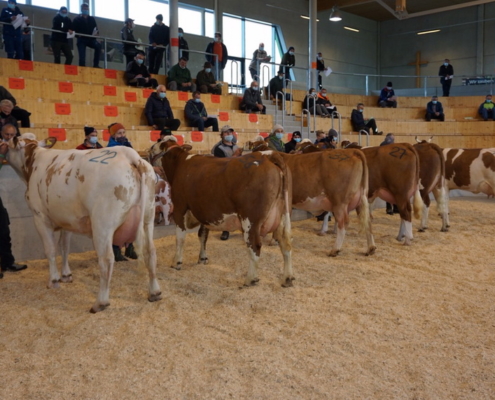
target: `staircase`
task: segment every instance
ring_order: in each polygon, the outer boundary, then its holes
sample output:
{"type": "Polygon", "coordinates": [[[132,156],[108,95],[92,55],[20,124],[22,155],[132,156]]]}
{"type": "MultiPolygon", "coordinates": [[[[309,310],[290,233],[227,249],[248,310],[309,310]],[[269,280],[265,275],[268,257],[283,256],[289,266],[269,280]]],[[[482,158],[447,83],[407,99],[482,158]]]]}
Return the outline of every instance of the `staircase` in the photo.
{"type": "MultiPolygon", "coordinates": [[[[300,131],[303,138],[308,138],[308,126],[303,126],[301,131],[301,121],[299,115],[298,117],[285,114],[283,124],[282,121],[282,116],[283,112],[281,109],[281,104],[279,104],[279,109],[276,118],[276,107],[275,102],[270,101],[266,101],[265,105],[266,107],[266,114],[273,116],[273,120],[274,124],[278,124],[282,125],[287,133],[291,133],[295,131],[300,131]]],[[[315,132],[310,132],[309,137],[313,142],[316,138],[315,132]]]]}

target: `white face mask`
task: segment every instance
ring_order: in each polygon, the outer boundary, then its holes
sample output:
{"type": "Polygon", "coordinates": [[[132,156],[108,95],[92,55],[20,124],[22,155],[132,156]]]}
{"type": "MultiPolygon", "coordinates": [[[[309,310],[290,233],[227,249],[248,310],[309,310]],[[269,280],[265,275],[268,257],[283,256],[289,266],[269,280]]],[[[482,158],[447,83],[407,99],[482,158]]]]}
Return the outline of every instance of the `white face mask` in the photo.
{"type": "Polygon", "coordinates": [[[319,56],[317,58],[320,62],[323,58],[319,56]]]}
{"type": "Polygon", "coordinates": [[[253,86],[252,89],[256,91],[260,89],[259,88],[258,86],[253,86]]]}
{"type": "Polygon", "coordinates": [[[98,142],[98,138],[96,136],[92,136],[89,138],[89,142],[92,144],[96,144],[98,142]]]}
{"type": "Polygon", "coordinates": [[[218,42],[220,39],[217,37],[215,37],[214,40],[216,42],[218,42]]]}
{"type": "Polygon", "coordinates": [[[294,52],[292,51],[289,52],[290,55],[294,55],[294,52]]]}
{"type": "Polygon", "coordinates": [[[392,90],[392,87],[389,86],[385,87],[389,90],[392,90]]]}
{"type": "Polygon", "coordinates": [[[444,66],[448,66],[449,64],[450,63],[444,62],[444,66]]]}
{"type": "Polygon", "coordinates": [[[211,72],[211,68],[206,68],[205,71],[206,73],[210,73],[211,72]]]}

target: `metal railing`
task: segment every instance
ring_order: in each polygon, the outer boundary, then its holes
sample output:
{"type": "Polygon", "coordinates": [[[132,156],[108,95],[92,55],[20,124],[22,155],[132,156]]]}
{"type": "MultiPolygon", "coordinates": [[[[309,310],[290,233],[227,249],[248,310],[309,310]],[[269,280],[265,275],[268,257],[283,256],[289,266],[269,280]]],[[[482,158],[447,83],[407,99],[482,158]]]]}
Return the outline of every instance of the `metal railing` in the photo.
{"type": "Polygon", "coordinates": [[[366,135],[366,146],[369,147],[369,132],[366,130],[363,129],[359,131],[358,136],[358,142],[359,146],[362,146],[361,141],[361,135],[364,134],[366,135]]]}
{"type": "Polygon", "coordinates": [[[308,131],[308,137],[309,139],[311,130],[310,117],[310,111],[307,109],[302,109],[301,114],[301,135],[304,131],[304,119],[306,116],[308,131]]]}
{"type": "Polygon", "coordinates": [[[215,79],[218,80],[219,74],[218,59],[218,55],[213,53],[209,53],[204,51],[193,50],[187,49],[188,50],[180,49],[179,52],[179,60],[182,56],[182,51],[195,54],[204,54],[205,56],[207,55],[215,57],[215,79]]]}
{"type": "Polygon", "coordinates": [[[238,94],[239,88],[240,87],[239,82],[239,62],[235,60],[231,60],[231,78],[232,82],[231,83],[231,87],[236,89],[236,94],[238,94]],[[235,69],[236,73],[236,79],[235,84],[233,78],[234,76],[233,71],[234,63],[236,67],[235,69]]]}
{"type": "Polygon", "coordinates": [[[286,109],[285,104],[285,95],[282,91],[278,91],[275,95],[276,108],[275,109],[275,120],[277,123],[278,119],[278,101],[279,97],[278,94],[281,94],[282,96],[282,121],[281,125],[284,126],[285,118],[285,113],[286,109]]]}
{"type": "Polygon", "coordinates": [[[331,120],[332,118],[331,125],[331,129],[334,129],[334,117],[336,116],[338,119],[338,131],[337,129],[338,135],[338,143],[340,143],[341,135],[342,119],[341,114],[337,111],[333,111],[331,114],[331,120]]]}

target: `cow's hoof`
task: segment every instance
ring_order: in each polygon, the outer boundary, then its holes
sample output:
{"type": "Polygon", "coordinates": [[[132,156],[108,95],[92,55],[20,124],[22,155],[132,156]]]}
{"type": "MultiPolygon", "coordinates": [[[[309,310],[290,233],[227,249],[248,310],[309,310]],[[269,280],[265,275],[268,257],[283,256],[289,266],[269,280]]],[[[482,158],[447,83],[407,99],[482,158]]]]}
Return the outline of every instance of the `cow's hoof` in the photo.
{"type": "Polygon", "coordinates": [[[47,286],[48,289],[56,289],[60,288],[60,279],[54,279],[50,281],[49,282],[47,286]]]}
{"type": "Polygon", "coordinates": [[[149,295],[148,300],[149,302],[153,302],[158,301],[162,299],[161,294],[161,292],[157,292],[159,293],[151,294],[149,295]]]}
{"type": "Polygon", "coordinates": [[[199,258],[198,263],[198,264],[202,264],[207,265],[208,263],[208,258],[206,257],[204,258],[199,258]]]}
{"type": "Polygon", "coordinates": [[[412,244],[412,240],[411,239],[407,239],[407,237],[403,244],[405,246],[410,246],[412,244]]]}
{"type": "Polygon", "coordinates": [[[286,287],[285,288],[289,287],[293,287],[293,280],[295,280],[295,278],[293,277],[287,277],[283,283],[282,282],[282,287],[286,287]]]}
{"type": "Polygon", "coordinates": [[[66,283],[72,283],[73,281],[72,274],[68,274],[70,275],[62,275],[61,282],[66,283]]]}
{"type": "Polygon", "coordinates": [[[427,228],[428,227],[421,227],[423,228],[419,228],[418,231],[419,232],[425,232],[427,228]]]}
{"type": "Polygon", "coordinates": [[[110,304],[110,303],[106,304],[96,304],[90,309],[90,313],[94,314],[101,311],[105,310],[110,304]]]}
{"type": "Polygon", "coordinates": [[[448,223],[446,226],[447,229],[451,227],[450,226],[448,223]]]}
{"type": "Polygon", "coordinates": [[[372,246],[372,248],[371,246],[365,254],[367,256],[369,256],[375,254],[376,248],[376,246],[372,246]]]}
{"type": "Polygon", "coordinates": [[[255,286],[259,281],[259,278],[256,278],[252,279],[252,280],[245,283],[244,286],[245,287],[255,286]]]}
{"type": "Polygon", "coordinates": [[[320,231],[316,234],[319,236],[326,236],[326,232],[320,231]]]}
{"type": "Polygon", "coordinates": [[[443,228],[442,227],[441,232],[448,232],[449,231],[448,228],[443,228]]]}
{"type": "Polygon", "coordinates": [[[329,253],[329,257],[336,257],[340,252],[340,250],[333,250],[329,253]]]}
{"type": "Polygon", "coordinates": [[[402,241],[404,237],[405,236],[400,236],[396,237],[396,240],[400,242],[402,242],[402,241]]]}
{"type": "Polygon", "coordinates": [[[171,265],[173,266],[170,267],[177,270],[181,270],[182,266],[182,262],[177,262],[176,266],[171,265]]]}

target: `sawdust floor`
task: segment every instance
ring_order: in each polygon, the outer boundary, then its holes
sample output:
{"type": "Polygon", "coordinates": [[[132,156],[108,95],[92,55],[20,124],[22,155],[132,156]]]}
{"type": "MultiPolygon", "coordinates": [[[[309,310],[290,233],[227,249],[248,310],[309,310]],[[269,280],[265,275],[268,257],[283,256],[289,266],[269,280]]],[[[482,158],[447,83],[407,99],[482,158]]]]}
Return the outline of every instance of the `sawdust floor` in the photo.
{"type": "Polygon", "coordinates": [[[8,274],[0,283],[1,315],[0,338],[0,395],[1,399],[313,399],[486,399],[495,397],[495,333],[494,202],[481,199],[455,199],[451,201],[451,231],[441,234],[439,220],[433,212],[428,232],[415,234],[414,246],[404,247],[395,240],[399,218],[387,216],[383,209],[375,211],[374,230],[378,251],[373,257],[364,257],[365,237],[358,235],[354,216],[340,257],[326,257],[334,236],[318,237],[315,233],[318,226],[314,219],[293,223],[295,286],[284,290],[280,285],[282,258],[278,247],[263,246],[258,286],[240,290],[247,267],[247,254],[238,232],[227,242],[219,241],[219,232],[212,233],[209,242],[210,265],[196,265],[199,246],[195,234],[188,235],[183,271],[168,268],[175,248],[173,236],[157,240],[159,278],[164,298],[155,304],[147,301],[147,274],[133,262],[119,263],[114,272],[111,288],[111,307],[95,316],[88,312],[98,290],[99,274],[94,251],[70,256],[75,281],[57,290],[46,290],[47,266],[46,260],[29,261],[29,269],[19,274],[8,274]]]}

